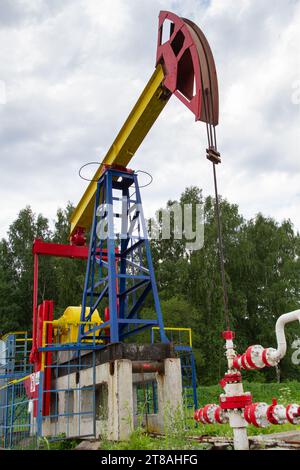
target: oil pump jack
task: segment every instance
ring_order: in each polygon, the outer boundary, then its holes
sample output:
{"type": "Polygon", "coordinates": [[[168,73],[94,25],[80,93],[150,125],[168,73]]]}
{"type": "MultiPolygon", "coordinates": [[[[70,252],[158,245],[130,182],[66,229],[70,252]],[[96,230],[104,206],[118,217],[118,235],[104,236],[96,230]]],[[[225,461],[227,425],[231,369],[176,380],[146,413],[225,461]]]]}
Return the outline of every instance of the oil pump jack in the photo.
{"type": "MultiPolygon", "coordinates": [[[[174,95],[192,112],[196,121],[205,122],[208,138],[207,158],[215,165],[221,162],[216,146],[216,127],[218,123],[219,107],[217,75],[211,49],[202,31],[192,21],[163,10],[159,16],[155,69],[149,80],[121,129],[103,159],[71,217],[70,245],[52,244],[37,239],[34,244],[33,338],[30,358],[36,374],[44,370],[45,390],[49,388],[51,377],[50,365],[55,346],[48,344],[55,331],[53,316],[53,301],[38,305],[38,273],[40,256],[55,256],[85,259],[87,265],[81,307],[68,307],[57,323],[72,321],[77,325],[72,332],[72,341],[62,333],[59,350],[64,347],[69,350],[80,351],[91,346],[90,337],[96,338],[95,349],[106,349],[123,342],[146,329],[159,331],[161,344],[169,344],[160,305],[142,204],[137,172],[128,168],[129,163],[154,123],[170,99],[174,95]],[[150,318],[145,318],[143,311],[146,299],[152,295],[156,314],[150,318]],[[116,221],[122,213],[121,231],[116,232],[116,221]],[[89,246],[85,245],[89,231],[89,246]],[[100,237],[99,232],[107,235],[100,237]]],[[[189,393],[196,408],[197,401],[195,363],[190,344],[187,348],[182,370],[182,374],[186,373],[189,393]]],[[[49,395],[45,394],[43,408],[45,415],[49,410],[49,395]]]]}
{"type": "Polygon", "coordinates": [[[73,348],[82,349],[92,335],[97,335],[97,348],[106,348],[112,344],[116,344],[146,329],[155,327],[159,329],[161,342],[168,343],[164,327],[142,205],[138,176],[128,165],[150,129],[170,99],[173,94],[194,114],[195,120],[205,122],[208,142],[205,156],[213,165],[221,274],[224,294],[224,310],[227,329],[222,333],[226,343],[227,372],[221,383],[225,393],[220,395],[220,405],[210,404],[195,412],[195,420],[204,424],[229,422],[234,431],[234,444],[236,449],[248,449],[248,442],[246,430],[247,423],[262,426],[287,422],[295,424],[300,423],[300,407],[294,403],[284,407],[274,402],[270,405],[263,403],[253,403],[251,395],[243,391],[241,370],[275,366],[285,354],[283,324],[300,318],[300,311],[294,312],[280,320],[276,331],[279,343],[277,350],[256,345],[252,346],[241,357],[236,354],[233,343],[234,333],[230,330],[218,195],[216,175],[216,166],[222,162],[216,140],[216,127],[219,121],[219,105],[217,75],[212,52],[203,32],[192,21],[163,10],[159,15],[157,50],[155,69],[146,86],[98,168],[71,217],[70,245],[55,245],[36,240],[33,250],[35,262],[33,312],[33,343],[31,359],[35,364],[36,371],[41,370],[40,355],[43,349],[39,341],[43,321],[53,320],[52,308],[38,309],[38,255],[44,255],[82,258],[87,260],[87,266],[81,308],[71,312],[79,321],[73,348]],[[141,315],[147,296],[153,294],[156,317],[149,319],[141,315]],[[122,226],[120,231],[116,232],[115,221],[120,215],[117,205],[121,206],[122,226]],[[104,299],[108,299],[108,304],[100,314],[100,322],[98,311],[104,299]],[[85,245],[89,230],[89,248],[85,245]],[[97,315],[98,324],[92,323],[97,315]],[[105,237],[98,235],[105,233],[105,237]]]}
{"type": "Polygon", "coordinates": [[[78,329],[78,344],[97,329],[99,340],[103,340],[103,345],[116,343],[146,328],[158,327],[162,341],[167,342],[158,295],[144,216],[142,206],[137,174],[127,167],[132,158],[154,123],[170,99],[173,94],[194,114],[195,120],[204,122],[207,128],[208,140],[207,157],[215,165],[221,162],[215,142],[219,111],[217,77],[213,56],[209,45],[203,33],[193,22],[166,11],[160,11],[159,18],[156,63],[153,73],[117,136],[99,166],[71,217],[70,245],[62,245],[46,244],[39,240],[35,242],[33,249],[35,264],[33,306],[33,347],[31,356],[33,361],[38,348],[37,340],[38,318],[37,306],[38,278],[38,256],[42,255],[87,258],[87,266],[80,319],[83,323],[89,321],[104,298],[108,298],[108,304],[103,313],[104,321],[92,330],[82,327],[78,329]],[[154,319],[138,318],[149,293],[153,295],[156,314],[154,319]],[[122,233],[116,233],[114,221],[120,214],[115,211],[115,203],[122,203],[122,215],[126,214],[126,221],[122,220],[122,233]],[[104,227],[107,234],[105,240],[99,238],[99,233],[104,227]],[[90,240],[88,250],[86,246],[86,235],[88,231],[90,240]]]}

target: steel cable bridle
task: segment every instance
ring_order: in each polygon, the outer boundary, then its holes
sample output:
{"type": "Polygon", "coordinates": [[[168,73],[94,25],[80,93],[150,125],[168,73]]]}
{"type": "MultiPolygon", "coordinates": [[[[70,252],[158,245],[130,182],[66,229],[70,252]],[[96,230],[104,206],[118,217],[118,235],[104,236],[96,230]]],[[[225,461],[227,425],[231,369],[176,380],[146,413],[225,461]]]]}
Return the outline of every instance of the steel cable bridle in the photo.
{"type": "MultiPolygon", "coordinates": [[[[225,271],[224,251],[223,242],[222,224],[221,219],[219,199],[217,179],[216,170],[216,164],[212,160],[213,170],[213,174],[215,198],[215,214],[217,223],[218,239],[218,246],[222,287],[223,295],[224,313],[226,328],[230,331],[230,322],[228,304],[228,292],[225,271]]],[[[211,96],[206,88],[204,95],[204,105],[206,120],[206,125],[208,144],[209,148],[217,152],[217,148],[216,129],[214,124],[212,124],[212,120],[211,111],[213,108],[212,94],[211,96]]]]}

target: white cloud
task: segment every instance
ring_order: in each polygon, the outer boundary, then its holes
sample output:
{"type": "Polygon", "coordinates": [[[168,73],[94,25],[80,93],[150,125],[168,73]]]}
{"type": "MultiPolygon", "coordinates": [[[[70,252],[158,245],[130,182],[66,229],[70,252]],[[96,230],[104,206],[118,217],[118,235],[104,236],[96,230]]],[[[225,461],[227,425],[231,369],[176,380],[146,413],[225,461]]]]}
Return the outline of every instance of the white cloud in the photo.
{"type": "MultiPolygon", "coordinates": [[[[158,10],[169,9],[196,22],[206,34],[215,56],[219,79],[221,112],[218,133],[223,162],[218,168],[220,192],[231,201],[239,204],[242,213],[250,218],[260,211],[281,220],[289,216],[300,230],[300,216],[297,207],[299,196],[300,160],[298,153],[300,106],[293,103],[293,86],[300,78],[299,46],[300,42],[300,2],[292,0],[221,0],[204,1],[194,0],[154,0],[150,2],[143,0],[75,0],[62,2],[50,0],[16,0],[12,2],[2,0],[0,16],[0,42],[6,46],[0,49],[1,77],[6,87],[6,104],[0,104],[1,199],[4,203],[0,216],[0,234],[4,235],[17,213],[27,203],[53,220],[58,206],[64,206],[68,200],[78,201],[87,184],[76,175],[79,168],[84,163],[101,159],[110,145],[154,69],[158,10]]],[[[149,215],[167,200],[177,198],[187,185],[197,185],[204,188],[204,194],[213,194],[212,168],[205,156],[206,141],[204,124],[195,123],[192,115],[173,97],[132,161],[131,168],[148,170],[154,177],[153,185],[143,190],[145,209],[149,215]]]]}

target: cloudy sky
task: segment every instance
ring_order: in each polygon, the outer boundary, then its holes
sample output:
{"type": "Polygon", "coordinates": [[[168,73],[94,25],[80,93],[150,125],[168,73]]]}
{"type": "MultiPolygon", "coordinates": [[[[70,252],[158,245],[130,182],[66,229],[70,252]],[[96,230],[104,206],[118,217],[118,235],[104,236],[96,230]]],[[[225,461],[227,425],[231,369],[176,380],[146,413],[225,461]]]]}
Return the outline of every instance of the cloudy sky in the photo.
{"type": "MultiPolygon", "coordinates": [[[[4,235],[20,209],[27,204],[53,221],[57,207],[64,207],[68,200],[77,203],[87,184],[77,176],[79,167],[85,163],[102,159],[154,69],[158,15],[161,8],[191,19],[203,29],[213,50],[218,71],[220,94],[220,123],[218,127],[218,140],[224,163],[218,167],[220,194],[239,205],[241,211],[248,219],[260,211],[279,220],[289,217],[300,230],[300,18],[300,0],[27,0],[0,0],[0,171],[1,185],[0,237],[4,235]]],[[[176,98],[172,98],[132,161],[131,168],[149,171],[154,177],[152,185],[142,191],[146,214],[150,215],[169,198],[177,198],[187,185],[197,185],[203,188],[205,196],[213,193],[212,166],[205,158],[206,138],[204,123],[195,123],[193,116],[176,98]]]]}

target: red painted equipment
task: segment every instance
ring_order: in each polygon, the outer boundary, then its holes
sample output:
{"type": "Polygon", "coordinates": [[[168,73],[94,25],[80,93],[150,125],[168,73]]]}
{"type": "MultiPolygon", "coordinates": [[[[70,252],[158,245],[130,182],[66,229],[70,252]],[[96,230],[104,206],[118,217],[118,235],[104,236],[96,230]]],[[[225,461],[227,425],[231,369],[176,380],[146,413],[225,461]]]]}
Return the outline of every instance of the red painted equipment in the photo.
{"type": "Polygon", "coordinates": [[[265,367],[271,367],[275,366],[278,362],[280,358],[276,354],[276,350],[272,348],[264,348],[260,345],[253,345],[248,347],[245,353],[241,355],[238,355],[234,358],[233,363],[234,368],[239,369],[237,370],[243,369],[248,370],[261,369],[265,367]]]}
{"type": "MultiPolygon", "coordinates": [[[[38,403],[37,400],[39,387],[42,385],[43,389],[43,402],[42,415],[45,416],[49,415],[50,411],[50,405],[51,375],[52,353],[49,351],[45,352],[44,365],[45,366],[44,373],[44,379],[43,384],[40,384],[38,379],[37,379],[42,368],[42,354],[37,350],[43,346],[43,328],[44,322],[52,322],[53,320],[53,301],[49,300],[46,300],[38,306],[37,311],[36,338],[36,351],[34,355],[34,372],[25,382],[25,386],[26,392],[29,398],[34,399],[34,417],[37,417],[37,407],[38,403]]],[[[45,340],[46,344],[51,344],[52,340],[52,325],[50,323],[45,331],[46,335],[45,340]]]]}
{"type": "MultiPolygon", "coordinates": [[[[282,316],[277,320],[277,332],[278,349],[264,348],[259,345],[255,345],[248,347],[245,353],[237,356],[233,342],[235,335],[232,331],[224,331],[222,335],[226,342],[226,354],[228,365],[228,371],[224,376],[220,383],[225,392],[220,395],[220,405],[211,404],[207,405],[200,409],[195,411],[194,419],[203,424],[207,424],[228,422],[233,429],[234,433],[234,443],[236,449],[244,449],[248,448],[246,429],[247,423],[259,427],[266,427],[272,425],[280,425],[288,422],[295,425],[300,424],[300,407],[298,404],[280,405],[274,398],[271,405],[261,402],[253,403],[251,394],[243,390],[242,378],[240,370],[243,369],[249,370],[260,369],[266,366],[275,366],[279,361],[286,346],[284,335],[281,328],[278,327],[282,322],[282,316]]],[[[294,312],[283,315],[284,322],[293,321],[299,318],[299,312],[294,312]]]]}
{"type": "MultiPolygon", "coordinates": [[[[81,259],[83,260],[88,258],[88,246],[82,246],[62,244],[58,244],[45,242],[37,238],[34,242],[32,251],[34,255],[34,269],[33,292],[33,321],[32,344],[32,348],[30,356],[30,362],[34,363],[38,360],[37,355],[38,348],[37,341],[37,313],[38,291],[38,255],[46,256],[50,256],[68,258],[81,259]]],[[[107,259],[104,255],[103,259],[107,261],[107,259]]],[[[105,248],[102,252],[106,252],[105,248]]]]}
{"type": "Polygon", "coordinates": [[[32,343],[32,348],[30,356],[30,362],[35,364],[38,359],[37,355],[38,349],[37,339],[38,311],[37,307],[38,297],[38,276],[39,268],[38,259],[39,255],[46,256],[51,256],[82,259],[87,259],[88,255],[88,246],[80,246],[61,244],[48,243],[36,238],[33,244],[34,266],[33,293],[33,320],[32,343]]]}
{"type": "Polygon", "coordinates": [[[220,424],[224,424],[228,422],[228,417],[224,411],[221,407],[215,404],[208,404],[198,410],[196,410],[194,414],[194,418],[197,422],[201,422],[203,424],[213,424],[217,423],[220,424]]]}
{"type": "MultiPolygon", "coordinates": [[[[39,239],[36,239],[33,244],[32,251],[34,255],[34,268],[33,291],[33,321],[32,344],[32,349],[30,355],[30,362],[35,364],[38,360],[38,342],[37,338],[38,320],[38,310],[37,306],[38,298],[38,273],[39,269],[38,260],[39,255],[46,256],[50,256],[86,260],[88,257],[89,248],[86,246],[82,246],[62,244],[58,244],[45,242],[39,239]]],[[[105,309],[104,313],[107,320],[109,320],[109,309],[105,309]]],[[[103,260],[107,262],[106,249],[103,249],[104,257],[103,255],[103,260]]],[[[109,336],[109,326],[106,330],[109,336]]],[[[118,253],[118,249],[116,247],[116,254],[118,253]]],[[[118,263],[118,259],[117,257],[116,263],[118,263]]],[[[128,172],[133,171],[128,169],[128,172]]]]}
{"type": "Polygon", "coordinates": [[[71,245],[82,246],[86,245],[85,228],[81,227],[77,227],[76,232],[71,236],[70,241],[71,245]]]}
{"type": "Polygon", "coordinates": [[[221,381],[219,382],[222,388],[225,388],[226,384],[231,383],[237,383],[242,381],[242,377],[240,373],[238,372],[234,372],[236,373],[228,373],[224,375],[223,379],[219,380],[221,381]]]}
{"type": "Polygon", "coordinates": [[[300,409],[299,405],[295,404],[291,404],[286,407],[277,403],[276,399],[274,399],[271,405],[264,403],[254,403],[250,405],[245,407],[244,413],[244,417],[247,422],[257,427],[266,427],[272,424],[275,425],[280,425],[289,422],[292,424],[296,425],[300,423],[300,409]]]}
{"type": "Polygon", "coordinates": [[[296,404],[288,404],[286,408],[286,416],[288,421],[292,424],[299,424],[300,422],[300,406],[296,404]]]}
{"type": "Polygon", "coordinates": [[[165,77],[163,85],[194,113],[196,120],[200,120],[214,125],[218,125],[218,116],[219,112],[217,74],[212,53],[209,45],[202,31],[191,21],[187,19],[179,17],[173,13],[165,11],[161,11],[159,17],[158,39],[156,64],[162,64],[164,69],[165,77]],[[164,42],[165,30],[169,26],[168,39],[164,42]],[[206,104],[203,102],[205,97],[206,104]]]}
{"type": "Polygon", "coordinates": [[[240,395],[234,396],[226,396],[222,394],[220,397],[220,404],[221,408],[225,410],[232,409],[241,409],[248,405],[252,403],[252,399],[251,394],[246,392],[246,393],[240,395]]]}
{"type": "Polygon", "coordinates": [[[45,242],[40,239],[34,240],[32,251],[34,255],[39,255],[61,257],[67,258],[88,259],[88,246],[78,246],[66,244],[61,244],[51,243],[45,242]]]}

